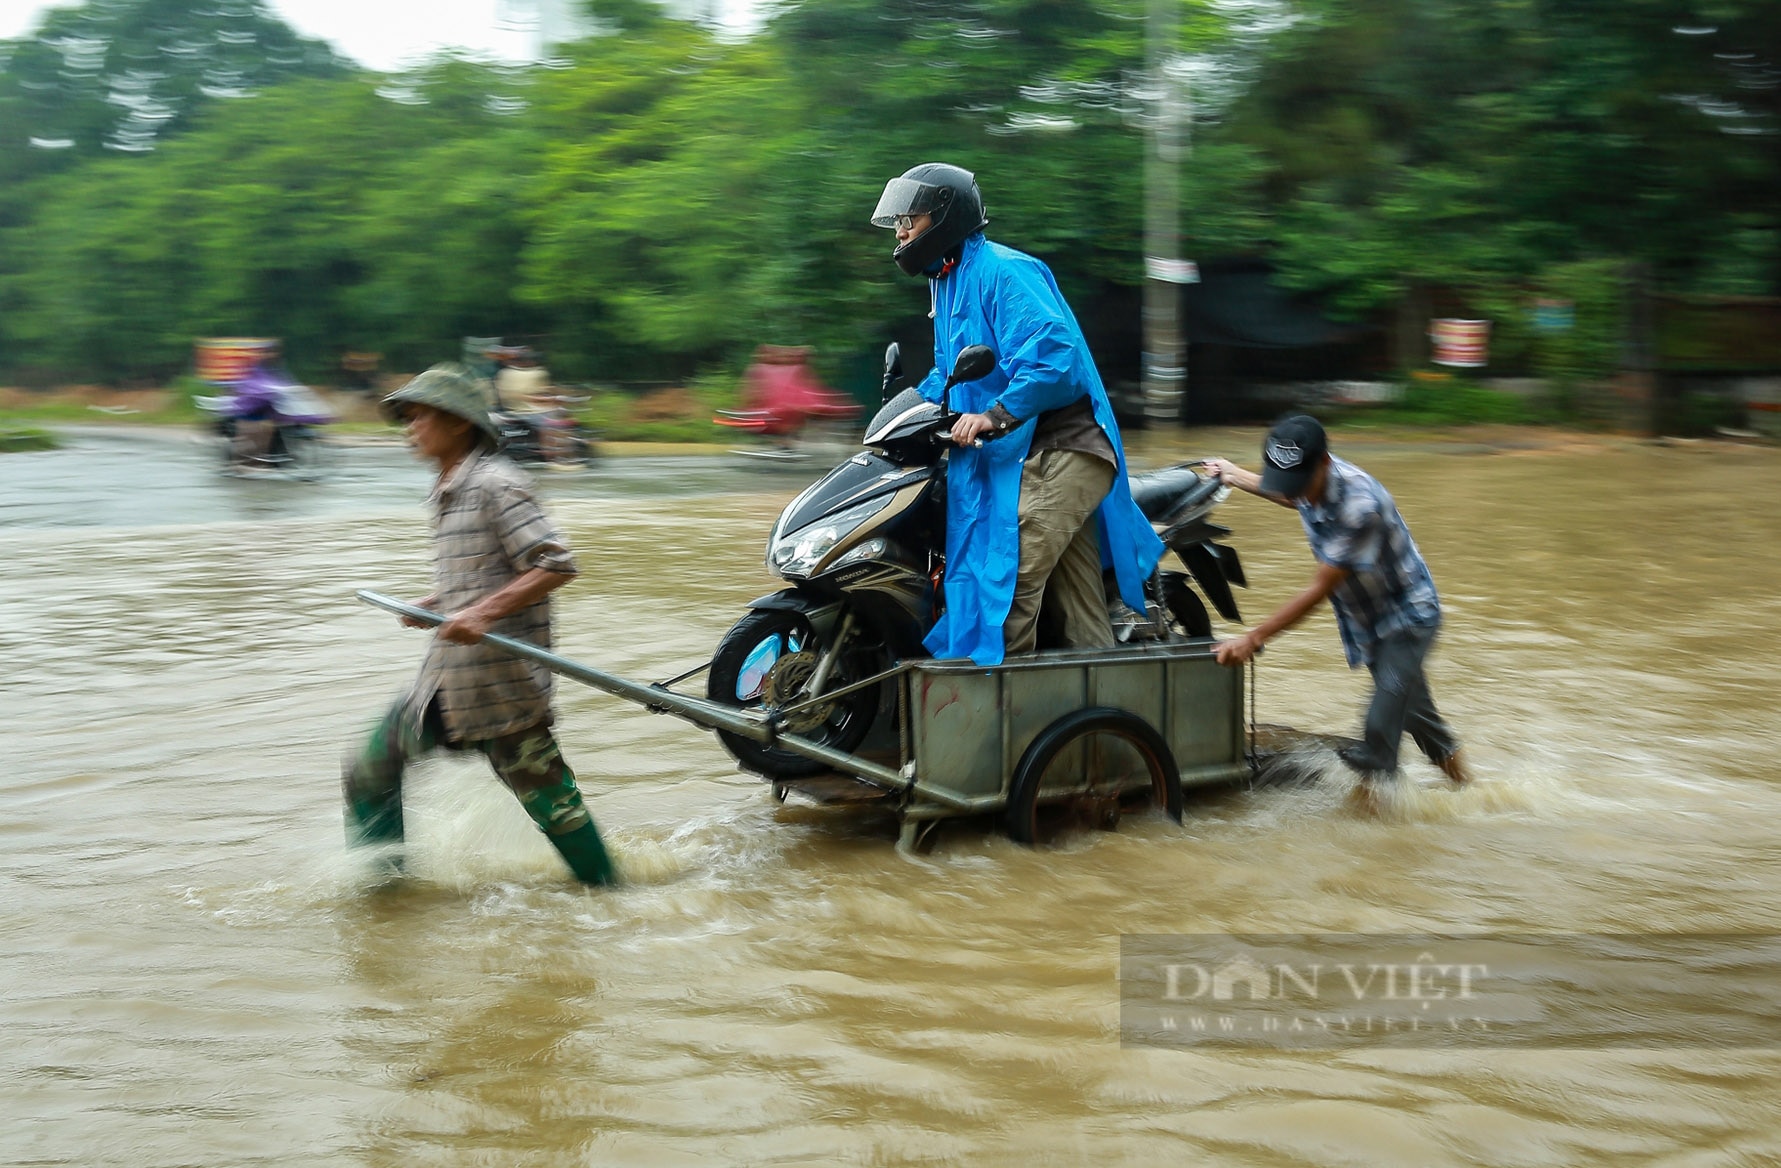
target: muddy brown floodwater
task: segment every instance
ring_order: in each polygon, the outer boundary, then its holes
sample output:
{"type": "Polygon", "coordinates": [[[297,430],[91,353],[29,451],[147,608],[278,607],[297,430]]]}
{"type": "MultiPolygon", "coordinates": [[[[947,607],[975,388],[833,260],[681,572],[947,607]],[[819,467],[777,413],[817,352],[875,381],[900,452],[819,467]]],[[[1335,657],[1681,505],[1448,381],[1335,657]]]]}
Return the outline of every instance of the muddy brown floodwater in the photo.
{"type": "MultiPolygon", "coordinates": [[[[410,788],[412,876],[381,886],[342,846],[337,760],[417,664],[424,636],[352,601],[356,586],[415,596],[425,590],[424,474],[394,451],[351,450],[327,483],[241,483],[217,478],[195,446],[101,433],[60,452],[0,458],[0,1161],[17,1165],[1216,1164],[1758,1165],[1781,1162],[1774,1049],[1153,1050],[1119,1044],[1121,934],[1772,932],[1780,927],[1781,450],[1600,442],[1515,453],[1353,444],[1347,450],[1393,489],[1432,565],[1448,610],[1431,677],[1481,776],[1474,790],[1416,792],[1378,821],[1345,812],[1346,781],[1194,797],[1181,828],[1150,815],[1034,853],[971,825],[949,827],[930,856],[899,855],[892,826],[775,802],[704,733],[570,684],[559,690],[562,739],[630,883],[609,893],[575,887],[513,801],[476,761],[447,757],[416,768],[410,788]]],[[[544,480],[585,572],[558,597],[561,650],[628,676],[659,678],[701,661],[746,601],[768,589],[760,543],[795,481],[669,459],[544,480]]],[[[1327,612],[1269,646],[1258,675],[1261,718],[1308,729],[1351,732],[1366,679],[1345,669],[1327,612]]],[[[1311,566],[1293,515],[1245,495],[1221,508],[1254,583],[1243,603],[1257,617],[1305,582],[1311,566]]],[[[1225,436],[1194,452],[1254,459],[1254,435],[1225,436]]]]}

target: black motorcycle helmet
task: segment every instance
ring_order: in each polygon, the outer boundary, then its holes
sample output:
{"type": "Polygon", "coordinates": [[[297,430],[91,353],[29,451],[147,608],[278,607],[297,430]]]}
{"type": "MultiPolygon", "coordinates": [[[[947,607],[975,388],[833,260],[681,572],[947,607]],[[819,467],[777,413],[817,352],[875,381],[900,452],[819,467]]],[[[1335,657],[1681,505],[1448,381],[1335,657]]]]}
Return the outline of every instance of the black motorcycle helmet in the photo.
{"type": "Polygon", "coordinates": [[[877,226],[894,229],[898,216],[928,214],[933,218],[929,228],[895,249],[892,257],[906,275],[920,276],[971,235],[989,223],[974,175],[959,167],[941,163],[927,163],[916,166],[888,183],[870,220],[877,226]]]}

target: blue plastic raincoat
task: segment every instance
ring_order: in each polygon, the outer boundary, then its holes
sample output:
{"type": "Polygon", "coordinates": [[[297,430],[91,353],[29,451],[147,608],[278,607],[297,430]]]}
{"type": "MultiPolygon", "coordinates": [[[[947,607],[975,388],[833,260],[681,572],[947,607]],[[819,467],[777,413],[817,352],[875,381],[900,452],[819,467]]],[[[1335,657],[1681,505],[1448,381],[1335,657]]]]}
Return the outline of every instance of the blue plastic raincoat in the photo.
{"type": "Polygon", "coordinates": [[[923,643],[936,658],[968,657],[980,665],[1000,664],[1004,656],[1003,624],[1011,607],[1019,561],[1018,504],[1022,472],[1039,414],[1074,403],[1087,392],[1096,418],[1118,455],[1118,474],[1096,514],[1102,562],[1115,568],[1121,598],[1140,612],[1146,610],[1143,589],[1162,552],[1163,545],[1130,496],[1125,458],[1113,411],[1081,331],[1047,266],[1031,256],[992,242],[979,233],[967,239],[955,270],[930,282],[934,300],[935,368],[917,389],[929,400],[937,401],[959,351],[972,344],[987,344],[997,355],[997,368],[983,379],[953,386],[951,408],[959,412],[986,413],[996,401],[1023,423],[1004,436],[975,447],[954,447],[949,454],[944,614],[923,643]]]}

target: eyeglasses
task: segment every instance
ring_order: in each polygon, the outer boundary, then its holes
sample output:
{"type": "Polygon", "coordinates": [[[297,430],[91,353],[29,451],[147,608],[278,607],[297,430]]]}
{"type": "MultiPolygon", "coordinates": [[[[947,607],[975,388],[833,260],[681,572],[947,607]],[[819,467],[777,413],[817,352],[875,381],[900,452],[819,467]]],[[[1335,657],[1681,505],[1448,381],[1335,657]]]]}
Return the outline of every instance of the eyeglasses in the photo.
{"type": "Polygon", "coordinates": [[[927,219],[927,213],[920,214],[906,214],[894,216],[894,227],[900,231],[909,231],[914,229],[918,220],[927,219]]]}

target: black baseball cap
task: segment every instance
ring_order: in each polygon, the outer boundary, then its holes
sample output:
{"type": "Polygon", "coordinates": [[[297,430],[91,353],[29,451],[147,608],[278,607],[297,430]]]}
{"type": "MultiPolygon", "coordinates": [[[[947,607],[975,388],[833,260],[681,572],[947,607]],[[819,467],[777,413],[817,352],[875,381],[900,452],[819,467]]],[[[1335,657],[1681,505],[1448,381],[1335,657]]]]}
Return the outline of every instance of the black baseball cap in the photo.
{"type": "Polygon", "coordinates": [[[1298,414],[1282,418],[1270,431],[1263,442],[1263,465],[1260,487],[1263,492],[1291,499],[1301,496],[1328,452],[1327,437],[1321,424],[1310,415],[1298,414]]]}

